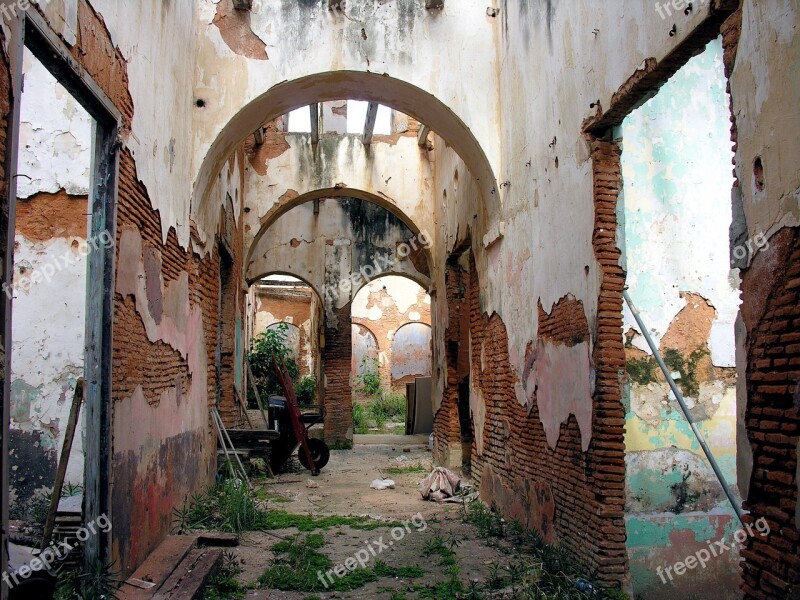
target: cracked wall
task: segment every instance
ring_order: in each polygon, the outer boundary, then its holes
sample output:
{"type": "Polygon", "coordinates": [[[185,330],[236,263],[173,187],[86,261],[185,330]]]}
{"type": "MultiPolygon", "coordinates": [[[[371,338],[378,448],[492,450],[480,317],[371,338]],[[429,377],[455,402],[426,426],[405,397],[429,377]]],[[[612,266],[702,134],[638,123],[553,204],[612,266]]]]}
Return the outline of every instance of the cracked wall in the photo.
{"type": "MultiPolygon", "coordinates": [[[[87,274],[87,254],[92,248],[87,244],[89,176],[92,120],[86,112],[29,51],[23,57],[25,88],[21,103],[20,126],[20,153],[18,159],[18,201],[16,209],[15,262],[13,286],[14,304],[12,327],[10,454],[11,463],[10,510],[14,518],[32,519],[32,511],[40,507],[52,489],[77,381],[84,375],[84,346],[87,274]]],[[[68,462],[65,481],[74,486],[83,486],[84,456],[83,446],[85,431],[82,411],[68,462]]]]}
{"type": "Polygon", "coordinates": [[[384,386],[404,391],[406,382],[411,382],[417,377],[429,377],[431,372],[431,299],[427,292],[416,283],[402,277],[388,276],[371,281],[361,289],[354,299],[351,308],[351,322],[367,332],[354,329],[353,364],[351,375],[353,379],[363,371],[362,358],[368,356],[378,361],[378,368],[384,386]]]}
{"type": "MultiPolygon", "coordinates": [[[[736,419],[737,413],[734,324],[739,308],[739,273],[730,266],[728,240],[731,217],[731,165],[729,101],[724,73],[722,44],[719,38],[680,69],[647,103],[630,114],[621,125],[623,195],[619,203],[620,233],[630,295],[677,382],[728,483],[736,490],[736,419]]],[[[634,590],[656,599],[702,590],[705,598],[726,598],[738,582],[738,549],[727,554],[723,563],[665,586],[654,573],[657,566],[670,563],[677,553],[671,538],[685,539],[699,546],[723,532],[732,533],[739,522],[626,305],[624,319],[628,381],[625,386],[626,424],[626,521],[629,533],[628,547],[634,590]],[[644,534],[654,537],[649,544],[644,534]]]]}

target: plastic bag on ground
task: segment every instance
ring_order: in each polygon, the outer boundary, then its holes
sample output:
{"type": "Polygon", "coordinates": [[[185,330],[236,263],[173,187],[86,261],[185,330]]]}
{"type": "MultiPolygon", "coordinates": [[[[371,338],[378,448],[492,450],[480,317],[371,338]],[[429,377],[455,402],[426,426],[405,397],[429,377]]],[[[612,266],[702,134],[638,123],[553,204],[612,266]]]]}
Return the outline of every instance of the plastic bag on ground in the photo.
{"type": "Polygon", "coordinates": [[[395,482],[390,479],[376,479],[372,481],[370,488],[378,490],[391,489],[395,489],[395,482]]]}

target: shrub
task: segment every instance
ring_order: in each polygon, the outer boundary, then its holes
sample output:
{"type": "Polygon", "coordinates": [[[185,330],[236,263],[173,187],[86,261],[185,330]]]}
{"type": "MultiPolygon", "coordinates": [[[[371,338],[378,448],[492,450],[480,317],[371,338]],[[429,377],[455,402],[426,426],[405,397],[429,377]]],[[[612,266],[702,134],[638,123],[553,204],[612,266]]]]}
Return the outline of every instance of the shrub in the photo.
{"type": "MultiPolygon", "coordinates": [[[[285,361],[286,367],[292,382],[296,383],[299,377],[299,368],[291,354],[291,350],[286,343],[288,335],[288,324],[280,323],[275,327],[267,329],[252,340],[251,349],[247,357],[251,367],[256,386],[263,401],[266,402],[269,395],[284,395],[272,360],[274,356],[280,365],[282,360],[285,361]]],[[[251,388],[248,388],[248,401],[251,407],[256,407],[256,400],[251,388]]]]}
{"type": "Polygon", "coordinates": [[[298,401],[301,405],[306,405],[313,404],[316,398],[316,391],[317,381],[315,377],[310,375],[307,375],[300,379],[299,383],[295,387],[296,394],[298,401]]]}
{"type": "Polygon", "coordinates": [[[357,376],[354,380],[358,386],[355,391],[371,396],[379,394],[382,389],[382,382],[377,359],[372,359],[365,356],[362,360],[361,364],[362,368],[362,374],[357,376]]]}

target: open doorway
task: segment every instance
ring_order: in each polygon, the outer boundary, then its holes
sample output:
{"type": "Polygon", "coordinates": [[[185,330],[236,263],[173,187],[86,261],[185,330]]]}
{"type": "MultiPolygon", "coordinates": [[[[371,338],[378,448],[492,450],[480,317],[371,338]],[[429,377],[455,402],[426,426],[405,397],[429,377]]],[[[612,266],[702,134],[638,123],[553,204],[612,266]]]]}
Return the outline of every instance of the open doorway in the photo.
{"type": "Polygon", "coordinates": [[[113,298],[117,180],[117,132],[122,117],[95,82],[74,63],[65,47],[33,10],[20,19],[23,44],[10,48],[16,103],[10,130],[10,187],[9,236],[13,241],[4,290],[8,300],[6,373],[10,415],[3,423],[3,445],[8,444],[8,456],[4,456],[3,549],[7,540],[15,546],[17,564],[24,564],[34,545],[70,538],[72,564],[83,558],[84,566],[107,562],[110,551],[111,527],[104,528],[78,543],[73,536],[81,523],[98,523],[110,518],[110,432],[113,298]],[[59,507],[51,536],[42,535],[41,525],[50,505],[59,507]],[[33,527],[22,534],[6,525],[6,509],[33,527]],[[72,448],[64,442],[72,436],[72,448]]]}
{"type": "MultiPolygon", "coordinates": [[[[679,70],[653,98],[627,116],[619,129],[623,146],[621,167],[624,187],[618,208],[627,289],[730,486],[736,490],[737,352],[737,320],[739,313],[739,273],[730,260],[729,235],[732,219],[731,191],[734,181],[731,171],[730,116],[721,40],[717,38],[679,70]]],[[[738,586],[738,550],[735,545],[726,555],[678,579],[663,574],[663,566],[732,534],[740,524],[627,305],[624,314],[626,377],[623,400],[626,408],[626,502],[627,542],[633,586],[638,596],[656,599],[695,594],[708,598],[727,598],[738,586]]]]}
{"type": "MultiPolygon", "coordinates": [[[[43,525],[52,492],[60,451],[67,435],[72,400],[79,380],[84,376],[85,360],[84,354],[89,243],[89,195],[93,122],[90,116],[27,49],[23,58],[24,89],[21,103],[16,212],[14,276],[9,293],[13,294],[14,309],[12,322],[9,509],[11,520],[28,525],[43,525]]],[[[84,474],[85,417],[81,415],[75,432],[66,473],[63,503],[69,506],[69,512],[80,514],[84,474]]]]}
{"type": "Polygon", "coordinates": [[[431,299],[426,290],[417,283],[405,277],[389,275],[370,280],[354,297],[351,308],[352,348],[351,385],[353,392],[353,425],[355,434],[428,434],[432,432],[433,416],[431,400],[431,299]]]}

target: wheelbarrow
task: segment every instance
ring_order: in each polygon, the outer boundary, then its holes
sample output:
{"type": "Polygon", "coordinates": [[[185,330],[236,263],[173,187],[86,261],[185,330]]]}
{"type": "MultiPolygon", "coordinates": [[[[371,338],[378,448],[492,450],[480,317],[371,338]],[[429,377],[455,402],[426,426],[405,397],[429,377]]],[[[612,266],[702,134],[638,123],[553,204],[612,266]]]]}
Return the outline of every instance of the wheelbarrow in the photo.
{"type": "Polygon", "coordinates": [[[271,443],[270,462],[273,469],[279,470],[296,449],[301,464],[316,476],[329,460],[331,452],[323,440],[309,437],[308,432],[311,427],[324,421],[326,411],[322,405],[311,405],[300,408],[285,364],[279,365],[274,359],[275,367],[285,396],[269,396],[268,404],[269,427],[279,432],[279,438],[271,443]]]}

